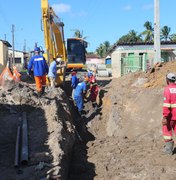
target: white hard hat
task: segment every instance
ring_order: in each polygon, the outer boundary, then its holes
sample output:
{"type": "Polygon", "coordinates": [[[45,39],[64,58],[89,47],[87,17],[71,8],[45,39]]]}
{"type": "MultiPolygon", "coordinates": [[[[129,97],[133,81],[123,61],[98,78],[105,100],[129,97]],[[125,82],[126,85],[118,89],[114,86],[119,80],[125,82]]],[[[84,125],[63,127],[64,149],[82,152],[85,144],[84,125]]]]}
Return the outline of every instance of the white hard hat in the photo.
{"type": "Polygon", "coordinates": [[[166,76],[167,79],[174,81],[176,81],[176,75],[173,73],[168,73],[166,76]]]}
{"type": "Polygon", "coordinates": [[[57,58],[56,60],[57,62],[61,62],[63,60],[61,58],[57,58]]]}

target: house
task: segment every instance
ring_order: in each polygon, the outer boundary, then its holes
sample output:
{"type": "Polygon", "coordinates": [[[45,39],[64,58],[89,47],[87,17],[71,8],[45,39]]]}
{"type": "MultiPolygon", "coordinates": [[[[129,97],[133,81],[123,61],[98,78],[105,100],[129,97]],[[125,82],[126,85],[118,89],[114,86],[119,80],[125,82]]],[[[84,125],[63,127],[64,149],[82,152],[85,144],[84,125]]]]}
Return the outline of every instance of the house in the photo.
{"type": "Polygon", "coordinates": [[[0,74],[2,72],[7,63],[9,57],[8,56],[8,48],[11,47],[12,47],[10,43],[9,42],[4,40],[0,40],[0,74]]]}
{"type": "MultiPolygon", "coordinates": [[[[112,48],[110,52],[111,53],[112,69],[112,76],[115,77],[119,77],[130,72],[134,72],[140,70],[146,71],[153,66],[154,58],[154,44],[152,43],[125,43],[123,44],[115,44],[112,48]]],[[[161,42],[161,61],[165,61],[163,62],[174,60],[176,59],[176,42],[161,42]]]]}
{"type": "Polygon", "coordinates": [[[86,64],[88,69],[94,71],[95,71],[96,68],[98,64],[104,64],[104,59],[98,57],[98,55],[94,54],[87,54],[86,57],[86,64]]]}
{"type": "Polygon", "coordinates": [[[29,54],[25,52],[17,50],[14,50],[14,62],[11,61],[13,61],[12,58],[13,54],[13,50],[11,49],[9,49],[8,52],[9,56],[9,60],[10,60],[12,64],[16,66],[19,72],[24,67],[25,67],[27,63],[27,61],[29,58],[29,54]]]}
{"type": "Polygon", "coordinates": [[[86,64],[103,64],[104,62],[104,60],[103,59],[98,57],[98,55],[94,54],[87,54],[86,57],[86,64]]]}

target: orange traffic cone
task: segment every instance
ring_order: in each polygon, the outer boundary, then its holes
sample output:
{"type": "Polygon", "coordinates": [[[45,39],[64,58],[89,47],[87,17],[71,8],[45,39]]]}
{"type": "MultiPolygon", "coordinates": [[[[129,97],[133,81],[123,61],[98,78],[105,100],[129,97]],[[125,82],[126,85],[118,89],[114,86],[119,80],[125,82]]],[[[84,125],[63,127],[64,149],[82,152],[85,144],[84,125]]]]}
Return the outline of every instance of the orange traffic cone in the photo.
{"type": "Polygon", "coordinates": [[[9,67],[8,63],[7,65],[3,71],[0,76],[0,85],[3,86],[6,80],[12,81],[13,80],[13,76],[9,68],[9,67]]]}
{"type": "Polygon", "coordinates": [[[17,70],[16,66],[13,66],[13,78],[15,82],[19,82],[21,79],[20,80],[21,75],[17,70]]]}

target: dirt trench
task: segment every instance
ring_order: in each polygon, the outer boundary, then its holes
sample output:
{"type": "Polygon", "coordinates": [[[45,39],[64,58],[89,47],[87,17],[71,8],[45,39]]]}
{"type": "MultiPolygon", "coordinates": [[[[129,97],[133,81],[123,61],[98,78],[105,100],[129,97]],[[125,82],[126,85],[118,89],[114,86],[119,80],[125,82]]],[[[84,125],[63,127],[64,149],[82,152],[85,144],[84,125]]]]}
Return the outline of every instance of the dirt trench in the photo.
{"type": "MultiPolygon", "coordinates": [[[[30,79],[30,83],[23,82],[19,83],[10,82],[6,82],[5,86],[0,88],[0,109],[1,107],[0,116],[0,126],[2,130],[0,133],[0,177],[3,179],[29,179],[29,180],[46,178],[44,179],[94,179],[95,175],[95,164],[88,162],[88,148],[87,143],[96,140],[93,134],[89,132],[88,127],[93,119],[98,119],[101,111],[102,101],[100,101],[98,114],[95,114],[91,103],[87,102],[85,105],[85,109],[89,110],[85,118],[81,119],[78,115],[77,111],[70,97],[71,93],[70,88],[65,89],[65,93],[61,88],[51,89],[46,88],[45,93],[42,97],[38,97],[36,93],[34,85],[30,79]],[[19,125],[22,126],[22,114],[26,112],[28,128],[28,145],[29,157],[26,165],[22,164],[19,158],[19,167],[14,167],[16,141],[17,129],[19,125]]],[[[70,87],[69,80],[66,86],[70,87]]]]}
{"type": "MultiPolygon", "coordinates": [[[[175,72],[176,62],[169,62],[161,65],[152,72],[147,73],[141,72],[131,73],[120,78],[104,81],[101,94],[102,100],[99,113],[95,117],[89,118],[89,114],[87,117],[88,121],[86,125],[88,132],[95,138],[86,142],[86,152],[85,152],[89,166],[82,162],[82,166],[78,168],[82,174],[76,172],[72,179],[78,179],[82,180],[85,179],[104,180],[108,179],[119,180],[123,179],[128,180],[134,179],[135,180],[159,180],[157,179],[163,180],[167,179],[172,180],[176,178],[175,172],[176,158],[176,144],[173,151],[173,155],[169,156],[165,155],[162,151],[164,145],[161,122],[162,115],[163,89],[166,84],[165,77],[168,72],[175,72]],[[83,163],[87,168],[84,169],[83,163]]],[[[79,149],[76,149],[75,156],[79,160],[82,153],[79,154],[79,149]]],[[[91,106],[88,102],[85,106],[87,109],[91,109],[91,106]]],[[[75,161],[80,163],[80,160],[75,161]]]]}
{"type": "Polygon", "coordinates": [[[65,92],[59,88],[53,91],[46,90],[47,93],[42,97],[38,98],[35,93],[35,88],[29,85],[19,84],[13,84],[0,90],[0,106],[2,111],[0,113],[0,126],[2,130],[0,133],[0,170],[2,179],[52,179],[75,180],[104,180],[109,179],[118,180],[122,179],[129,180],[133,179],[138,180],[158,179],[163,180],[167,179],[171,180],[176,178],[175,172],[176,158],[175,153],[171,156],[167,156],[162,153],[162,149],[164,144],[162,137],[161,126],[163,91],[165,84],[165,73],[174,69],[175,63],[171,62],[160,67],[153,73],[144,73],[140,72],[132,73],[117,79],[98,79],[98,83],[101,87],[100,96],[99,109],[97,115],[94,111],[90,102],[85,102],[85,109],[87,113],[84,119],[79,118],[74,106],[69,98],[70,91],[69,87],[65,92]],[[29,148],[30,152],[28,165],[14,168],[14,154],[16,127],[20,122],[19,118],[23,111],[27,112],[27,116],[29,121],[29,148]],[[43,167],[40,162],[44,162],[43,167]]]}
{"type": "MultiPolygon", "coordinates": [[[[68,98],[61,88],[52,90],[46,89],[46,93],[42,97],[38,97],[35,91],[35,86],[21,82],[21,83],[8,82],[5,86],[0,88],[0,120],[1,118],[0,125],[1,130],[0,135],[0,175],[1,179],[27,179],[31,180],[44,178],[49,179],[56,179],[62,177],[62,179],[66,179],[68,175],[70,158],[74,142],[76,137],[75,132],[75,128],[72,122],[71,110],[70,110],[68,98]],[[22,115],[24,111],[27,115],[28,133],[28,149],[29,153],[28,158],[27,165],[23,165],[19,159],[19,167],[14,167],[15,153],[17,129],[18,125],[22,126],[22,115]]],[[[21,152],[21,146],[19,148],[21,152]]]]}

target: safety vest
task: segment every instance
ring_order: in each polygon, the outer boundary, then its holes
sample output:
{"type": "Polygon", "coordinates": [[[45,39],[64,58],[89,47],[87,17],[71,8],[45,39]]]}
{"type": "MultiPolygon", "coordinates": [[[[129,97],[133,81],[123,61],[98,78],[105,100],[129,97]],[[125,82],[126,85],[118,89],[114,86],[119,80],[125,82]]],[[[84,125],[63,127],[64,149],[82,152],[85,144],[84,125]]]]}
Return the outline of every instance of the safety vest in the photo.
{"type": "Polygon", "coordinates": [[[163,111],[163,116],[167,118],[168,119],[172,120],[176,120],[176,84],[172,83],[169,84],[169,85],[165,87],[164,92],[164,96],[163,111]]]}

